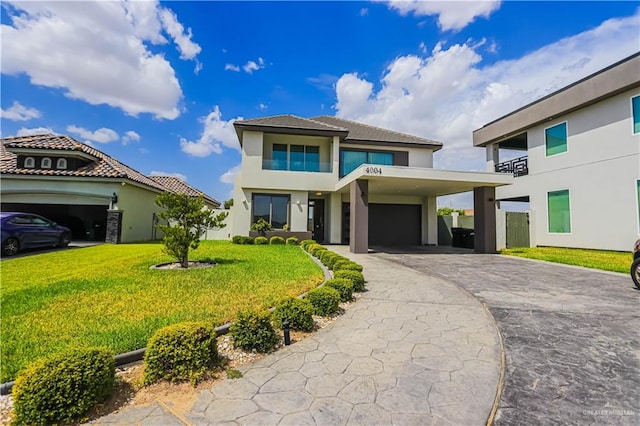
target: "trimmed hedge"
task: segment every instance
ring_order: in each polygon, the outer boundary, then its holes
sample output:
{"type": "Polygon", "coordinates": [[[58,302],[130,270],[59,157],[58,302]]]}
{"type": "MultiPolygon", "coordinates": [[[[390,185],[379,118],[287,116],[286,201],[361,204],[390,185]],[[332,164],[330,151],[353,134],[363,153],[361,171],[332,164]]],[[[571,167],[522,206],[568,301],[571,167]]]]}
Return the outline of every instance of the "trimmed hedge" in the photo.
{"type": "Polygon", "coordinates": [[[272,236],[269,241],[269,244],[272,245],[283,245],[285,244],[285,240],[283,237],[277,236],[272,236]]]}
{"type": "Polygon", "coordinates": [[[327,280],[324,284],[324,286],[332,288],[338,291],[340,295],[340,302],[346,302],[351,300],[353,296],[353,286],[352,282],[348,279],[344,278],[332,278],[334,279],[327,280]]]}
{"type": "Polygon", "coordinates": [[[300,242],[300,246],[306,251],[308,251],[308,246],[312,244],[316,244],[316,241],[311,239],[306,239],[308,240],[303,240],[300,242]]]}
{"type": "Polygon", "coordinates": [[[155,332],[148,343],[144,358],[145,365],[144,376],[144,385],[155,383],[160,380],[166,380],[171,382],[190,381],[193,386],[203,379],[207,371],[215,367],[219,360],[217,349],[216,331],[205,323],[191,322],[184,322],[161,328],[155,332]]]}
{"type": "Polygon", "coordinates": [[[230,326],[230,333],[234,341],[234,345],[246,350],[255,350],[259,352],[269,352],[273,350],[279,339],[279,338],[271,322],[271,316],[268,311],[246,310],[238,313],[236,321],[230,326]]]}
{"type": "Polygon", "coordinates": [[[312,331],[314,327],[314,322],[313,318],[314,308],[308,300],[291,297],[286,299],[277,305],[273,313],[274,322],[280,329],[286,320],[289,324],[291,329],[303,331],[312,331]]]}
{"type": "Polygon", "coordinates": [[[333,314],[339,309],[340,297],[340,293],[333,288],[324,286],[312,290],[307,293],[306,297],[313,306],[315,314],[323,316],[327,316],[333,314]]]}
{"type": "Polygon", "coordinates": [[[267,245],[269,241],[268,240],[266,237],[262,236],[259,236],[254,239],[254,244],[257,245],[267,245]]]}
{"type": "Polygon", "coordinates": [[[232,237],[232,243],[237,244],[251,245],[254,244],[254,238],[249,236],[236,235],[232,237]]]}
{"type": "Polygon", "coordinates": [[[356,263],[349,260],[339,260],[333,265],[333,269],[334,271],[345,270],[354,270],[360,272],[362,272],[363,268],[362,266],[356,263]]]}
{"type": "Polygon", "coordinates": [[[102,348],[74,348],[36,361],[19,374],[12,391],[15,415],[15,425],[42,425],[68,423],[79,420],[97,404],[105,401],[113,391],[115,379],[115,355],[112,351],[102,348]]]}
{"type": "Polygon", "coordinates": [[[327,251],[327,248],[321,245],[317,244],[310,246],[309,251],[314,257],[318,258],[320,257],[320,253],[324,251],[327,251]]]}
{"type": "Polygon", "coordinates": [[[361,272],[350,270],[341,269],[334,273],[334,278],[344,278],[348,279],[352,282],[354,291],[357,292],[363,292],[365,289],[365,281],[364,277],[361,272]]]}
{"type": "Polygon", "coordinates": [[[286,239],[286,245],[298,245],[298,238],[294,236],[293,236],[286,239]]]}

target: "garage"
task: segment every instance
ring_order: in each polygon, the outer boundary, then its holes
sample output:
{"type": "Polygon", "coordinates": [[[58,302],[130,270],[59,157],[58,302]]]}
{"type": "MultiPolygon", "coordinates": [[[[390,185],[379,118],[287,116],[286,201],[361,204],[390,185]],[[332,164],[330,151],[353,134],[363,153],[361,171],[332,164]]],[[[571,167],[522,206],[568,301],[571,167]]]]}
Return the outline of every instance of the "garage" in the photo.
{"type": "Polygon", "coordinates": [[[422,205],[390,204],[369,204],[369,244],[373,246],[398,246],[421,245],[421,221],[422,205]]]}
{"type": "Polygon", "coordinates": [[[39,214],[61,225],[68,227],[71,231],[73,240],[100,241],[105,241],[106,235],[106,222],[108,205],[78,205],[56,204],[38,204],[16,203],[2,203],[2,210],[39,214]]]}

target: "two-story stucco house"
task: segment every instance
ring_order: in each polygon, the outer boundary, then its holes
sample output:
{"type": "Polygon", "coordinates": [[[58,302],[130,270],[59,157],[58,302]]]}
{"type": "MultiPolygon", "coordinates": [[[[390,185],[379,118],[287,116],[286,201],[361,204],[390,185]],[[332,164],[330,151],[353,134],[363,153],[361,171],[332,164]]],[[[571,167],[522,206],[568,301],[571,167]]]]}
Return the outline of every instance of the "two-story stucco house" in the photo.
{"type": "Polygon", "coordinates": [[[473,131],[474,146],[486,148],[487,170],[509,172],[515,175],[514,184],[496,189],[496,200],[530,202],[531,245],[570,247],[629,251],[640,234],[640,52],[473,131]],[[506,149],[523,151],[519,159],[500,162],[500,154],[506,149]]]}
{"type": "Polygon", "coordinates": [[[492,172],[464,172],[433,169],[433,153],[443,146],[439,142],[333,117],[323,116],[308,119],[290,115],[283,115],[234,122],[242,150],[241,170],[235,180],[232,235],[248,235],[252,224],[262,217],[276,229],[288,228],[294,232],[308,232],[318,242],[350,245],[352,252],[366,252],[371,245],[408,245],[437,244],[437,220],[436,197],[475,190],[476,232],[476,252],[495,252],[495,187],[512,183],[513,176],[492,172]]]}

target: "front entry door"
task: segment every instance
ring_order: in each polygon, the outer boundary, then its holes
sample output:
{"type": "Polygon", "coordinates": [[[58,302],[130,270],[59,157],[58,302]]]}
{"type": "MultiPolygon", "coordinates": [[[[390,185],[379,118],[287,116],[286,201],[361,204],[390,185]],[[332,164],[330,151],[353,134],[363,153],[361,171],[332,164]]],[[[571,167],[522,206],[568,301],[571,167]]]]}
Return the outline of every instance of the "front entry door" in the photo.
{"type": "Polygon", "coordinates": [[[324,232],[324,225],[325,221],[324,212],[324,199],[309,199],[309,212],[308,221],[309,225],[308,230],[312,232],[312,238],[317,242],[321,243],[325,241],[324,232]]]}

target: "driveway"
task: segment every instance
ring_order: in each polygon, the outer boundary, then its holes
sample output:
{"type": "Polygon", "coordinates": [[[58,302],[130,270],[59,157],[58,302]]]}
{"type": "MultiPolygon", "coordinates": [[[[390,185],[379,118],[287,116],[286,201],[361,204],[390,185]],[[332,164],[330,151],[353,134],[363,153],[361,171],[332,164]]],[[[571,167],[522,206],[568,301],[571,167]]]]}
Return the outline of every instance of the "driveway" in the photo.
{"type": "Polygon", "coordinates": [[[68,247],[45,247],[26,249],[17,253],[17,254],[9,257],[3,256],[1,258],[2,260],[11,259],[47,253],[66,250],[77,248],[81,248],[104,244],[104,242],[84,241],[71,241],[68,247]]]}
{"type": "Polygon", "coordinates": [[[634,289],[630,278],[625,275],[511,257],[473,254],[469,251],[443,253],[427,247],[403,251],[383,250],[377,256],[458,285],[485,303],[496,320],[501,333],[506,354],[506,369],[504,387],[495,424],[640,424],[640,292],[634,289]]]}

